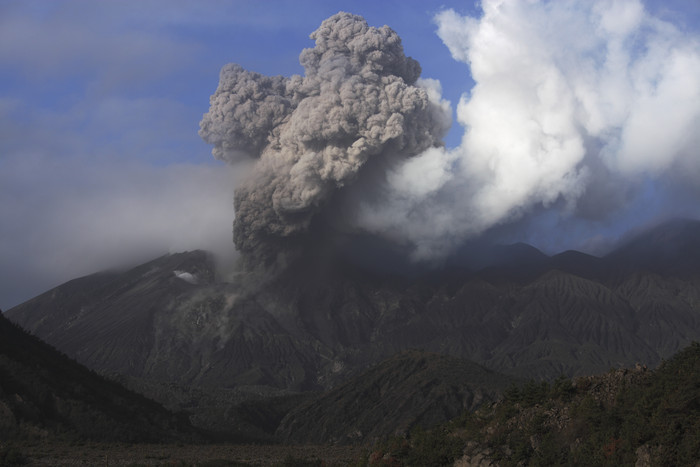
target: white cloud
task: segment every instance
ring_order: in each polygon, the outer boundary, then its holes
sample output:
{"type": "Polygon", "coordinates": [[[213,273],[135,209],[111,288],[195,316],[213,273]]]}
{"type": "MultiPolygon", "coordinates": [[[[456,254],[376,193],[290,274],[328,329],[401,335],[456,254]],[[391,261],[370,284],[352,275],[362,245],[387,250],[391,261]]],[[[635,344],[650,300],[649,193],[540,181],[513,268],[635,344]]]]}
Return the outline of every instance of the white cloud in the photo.
{"type": "Polygon", "coordinates": [[[412,173],[412,167],[441,167],[443,172],[424,171],[422,182],[413,184],[411,203],[407,203],[405,176],[390,178],[387,198],[366,206],[358,222],[371,230],[397,235],[416,245],[417,255],[444,254],[456,241],[518,218],[538,208],[562,209],[566,216],[576,216],[577,206],[586,205],[586,216],[607,216],[630,198],[621,194],[602,199],[592,187],[613,187],[623,194],[644,179],[670,177],[697,184],[700,180],[686,180],[699,172],[686,167],[699,165],[696,148],[700,121],[700,39],[650,15],[638,0],[554,1],[483,0],[483,16],[474,19],[446,9],[436,16],[438,33],[455,60],[468,63],[475,86],[463,95],[456,109],[458,123],[465,128],[460,146],[450,151],[434,151],[408,163],[396,173],[412,173]],[[440,189],[435,192],[430,183],[438,172],[440,189]],[[594,210],[588,198],[599,200],[594,210]],[[393,211],[403,212],[400,216],[384,215],[393,211]]]}

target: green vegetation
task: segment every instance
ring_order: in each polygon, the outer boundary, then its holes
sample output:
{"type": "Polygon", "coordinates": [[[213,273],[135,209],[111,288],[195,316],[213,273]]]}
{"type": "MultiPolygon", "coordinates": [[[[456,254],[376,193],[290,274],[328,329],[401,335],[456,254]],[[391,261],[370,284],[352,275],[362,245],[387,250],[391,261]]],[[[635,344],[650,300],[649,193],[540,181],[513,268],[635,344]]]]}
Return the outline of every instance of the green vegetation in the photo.
{"type": "Polygon", "coordinates": [[[694,343],[655,369],[613,370],[601,376],[582,378],[574,381],[561,377],[551,383],[530,381],[523,385],[510,387],[499,402],[470,413],[432,430],[415,430],[405,437],[394,437],[378,444],[366,460],[369,465],[384,466],[425,465],[449,465],[464,455],[471,458],[486,457],[503,466],[529,465],[536,466],[569,465],[604,466],[633,465],[640,459],[648,465],[695,465],[700,456],[700,343],[694,343]]]}
{"type": "Polygon", "coordinates": [[[408,438],[396,437],[392,438],[382,445],[369,456],[368,463],[374,465],[450,465],[461,455],[464,443],[461,439],[451,434],[447,427],[425,431],[419,427],[412,430],[408,438]]]}

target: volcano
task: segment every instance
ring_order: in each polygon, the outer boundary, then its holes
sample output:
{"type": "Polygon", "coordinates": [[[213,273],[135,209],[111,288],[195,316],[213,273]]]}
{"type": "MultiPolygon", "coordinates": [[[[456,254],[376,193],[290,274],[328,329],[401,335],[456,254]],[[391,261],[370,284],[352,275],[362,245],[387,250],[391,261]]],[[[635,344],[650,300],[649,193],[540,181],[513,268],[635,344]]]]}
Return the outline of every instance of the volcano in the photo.
{"type": "Polygon", "coordinates": [[[494,373],[502,384],[522,378],[552,379],[560,375],[579,376],[640,363],[653,366],[700,337],[700,262],[697,257],[700,221],[678,220],[634,236],[604,258],[571,251],[550,257],[524,244],[498,247],[492,263],[478,270],[455,266],[422,274],[378,272],[342,256],[296,262],[270,282],[252,287],[244,281],[218,282],[213,258],[203,250],[167,255],[128,270],[102,272],[70,281],[6,312],[8,318],[91,369],[106,374],[176,410],[188,410],[200,425],[225,431],[250,418],[250,409],[270,403],[276,408],[257,431],[273,437],[278,423],[290,409],[326,391],[335,390],[385,360],[412,349],[475,363],[494,373]]]}

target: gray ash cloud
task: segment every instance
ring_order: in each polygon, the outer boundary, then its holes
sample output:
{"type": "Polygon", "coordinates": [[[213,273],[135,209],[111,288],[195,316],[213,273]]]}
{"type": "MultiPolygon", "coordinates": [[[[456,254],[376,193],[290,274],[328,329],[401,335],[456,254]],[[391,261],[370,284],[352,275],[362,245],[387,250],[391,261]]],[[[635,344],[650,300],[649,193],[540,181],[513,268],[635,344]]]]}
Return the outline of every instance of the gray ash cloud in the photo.
{"type": "Polygon", "coordinates": [[[310,37],[315,40],[315,47],[303,50],[299,59],[305,71],[304,76],[270,77],[246,70],[235,64],[225,65],[221,72],[219,86],[210,99],[210,108],[201,121],[200,137],[214,146],[212,153],[218,159],[234,164],[248,160],[254,161],[251,171],[235,192],[234,244],[250,265],[271,265],[288,261],[309,234],[313,221],[325,222],[332,214],[334,201],[354,185],[361,185],[363,180],[381,179],[381,173],[400,161],[441,145],[441,139],[449,127],[450,120],[443,107],[429,97],[429,90],[416,84],[422,70],[415,60],[405,56],[399,36],[386,25],[380,28],[370,27],[362,17],[341,12],[324,21],[310,37]]]}

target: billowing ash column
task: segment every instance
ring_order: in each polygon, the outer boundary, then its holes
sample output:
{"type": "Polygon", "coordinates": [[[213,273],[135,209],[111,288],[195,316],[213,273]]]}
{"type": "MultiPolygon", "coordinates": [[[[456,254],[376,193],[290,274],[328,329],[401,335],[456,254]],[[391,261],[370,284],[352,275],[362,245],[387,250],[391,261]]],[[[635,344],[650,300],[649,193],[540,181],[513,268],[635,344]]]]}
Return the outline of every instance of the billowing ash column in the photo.
{"type": "Polygon", "coordinates": [[[268,267],[284,261],[303,244],[313,222],[332,206],[331,200],[336,194],[365,179],[374,180],[372,172],[387,167],[370,161],[402,159],[416,155],[433,146],[439,146],[448,126],[443,109],[429,100],[426,90],[415,85],[421,71],[418,62],[404,55],[400,37],[387,26],[379,28],[369,27],[362,17],[342,12],[324,21],[310,37],[315,40],[315,47],[303,50],[299,58],[306,75],[288,78],[263,76],[230,63],[222,69],[218,88],[210,100],[210,109],[200,123],[200,136],[214,147],[212,152],[216,158],[232,163],[251,159],[255,161],[251,172],[235,192],[234,244],[250,267],[268,267]]]}

